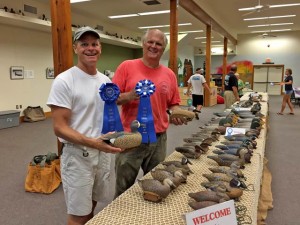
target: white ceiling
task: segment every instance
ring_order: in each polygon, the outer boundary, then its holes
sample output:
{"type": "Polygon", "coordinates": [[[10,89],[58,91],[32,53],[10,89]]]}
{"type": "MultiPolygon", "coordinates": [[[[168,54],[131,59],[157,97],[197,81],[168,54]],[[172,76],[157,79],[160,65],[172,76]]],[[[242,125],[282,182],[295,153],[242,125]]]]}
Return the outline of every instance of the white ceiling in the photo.
{"type": "MultiPolygon", "coordinates": [[[[237,34],[247,34],[254,30],[288,29],[289,28],[293,30],[300,30],[300,6],[278,8],[274,8],[259,12],[252,13],[247,16],[242,16],[247,12],[242,12],[238,11],[238,8],[258,6],[259,0],[193,0],[228,32],[237,39],[237,34]],[[255,17],[265,17],[284,15],[289,15],[292,14],[296,15],[296,17],[288,18],[251,21],[243,21],[244,18],[255,17]],[[255,28],[248,28],[247,25],[278,23],[288,23],[293,22],[293,25],[278,26],[255,28]]],[[[165,24],[169,24],[170,16],[169,14],[165,14],[116,19],[109,19],[108,16],[152,11],[165,10],[169,9],[170,5],[169,0],[157,0],[162,4],[154,5],[146,5],[143,0],[93,0],[89,2],[71,4],[71,8],[72,12],[76,12],[97,18],[99,21],[103,21],[107,23],[122,27],[135,32],[141,33],[144,31],[137,28],[141,26],[149,26],[165,24]]],[[[192,23],[192,25],[179,27],[179,31],[200,30],[204,30],[204,33],[198,33],[188,34],[186,39],[188,39],[187,43],[198,47],[206,44],[201,44],[202,40],[195,40],[194,38],[198,36],[205,36],[206,26],[179,6],[178,9],[178,23],[192,23]]],[[[260,4],[264,6],[278,4],[299,3],[300,0],[260,0],[260,4]]],[[[213,38],[212,41],[219,40],[223,43],[223,37],[213,32],[212,34],[213,38]]],[[[162,31],[169,32],[169,28],[162,28],[162,31]]]]}

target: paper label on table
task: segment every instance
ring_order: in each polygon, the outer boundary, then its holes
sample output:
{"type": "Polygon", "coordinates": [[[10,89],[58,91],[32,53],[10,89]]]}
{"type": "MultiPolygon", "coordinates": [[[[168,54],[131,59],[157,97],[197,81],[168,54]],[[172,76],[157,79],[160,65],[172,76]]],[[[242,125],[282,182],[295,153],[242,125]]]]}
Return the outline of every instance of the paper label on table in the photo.
{"type": "Polygon", "coordinates": [[[246,133],[246,129],[244,128],[240,128],[226,127],[226,131],[225,136],[229,136],[237,134],[244,134],[246,133]]]}
{"type": "Polygon", "coordinates": [[[224,224],[237,225],[236,213],[235,211],[234,202],[235,201],[231,200],[223,203],[218,204],[201,209],[185,214],[186,220],[186,224],[189,225],[222,225],[224,224]]]}

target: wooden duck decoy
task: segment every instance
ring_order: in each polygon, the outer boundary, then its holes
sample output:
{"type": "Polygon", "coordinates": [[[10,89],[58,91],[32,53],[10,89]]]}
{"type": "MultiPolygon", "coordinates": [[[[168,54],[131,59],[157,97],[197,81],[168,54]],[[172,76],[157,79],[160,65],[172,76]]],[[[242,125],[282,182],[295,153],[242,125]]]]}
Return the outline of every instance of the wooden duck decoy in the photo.
{"type": "Polygon", "coordinates": [[[171,186],[173,185],[171,180],[169,179],[165,179],[162,184],[160,181],[153,179],[145,179],[143,180],[138,180],[138,183],[144,193],[143,194],[144,199],[149,201],[157,203],[160,202],[168,196],[171,191],[170,185],[171,186]]]}
{"type": "MultiPolygon", "coordinates": [[[[245,180],[245,177],[243,173],[240,169],[233,166],[229,167],[225,166],[220,166],[216,167],[210,167],[209,170],[214,173],[222,173],[226,174],[231,173],[236,173],[238,179],[239,178],[244,178],[245,180]]],[[[233,163],[232,165],[234,165],[233,163]]]]}
{"type": "Polygon", "coordinates": [[[223,160],[230,160],[234,161],[239,160],[239,156],[232,155],[230,154],[225,154],[227,153],[218,155],[219,158],[223,160]]]}
{"type": "Polygon", "coordinates": [[[168,115],[169,113],[170,119],[171,121],[174,118],[179,118],[184,121],[188,122],[193,120],[195,116],[195,113],[184,109],[178,108],[177,108],[173,110],[167,110],[168,115]]]}
{"type": "Polygon", "coordinates": [[[206,138],[198,137],[191,137],[187,138],[183,138],[183,141],[187,143],[197,142],[201,142],[206,138]]]}
{"type": "Polygon", "coordinates": [[[222,181],[227,182],[229,183],[231,187],[236,187],[247,188],[246,184],[242,181],[241,181],[237,178],[233,178],[233,177],[226,175],[228,174],[217,173],[213,173],[211,174],[204,174],[202,175],[210,181],[210,182],[215,181],[222,181]]]}
{"type": "Polygon", "coordinates": [[[185,172],[183,168],[176,167],[175,165],[171,165],[167,166],[164,165],[164,169],[169,172],[175,177],[179,177],[181,182],[182,183],[186,183],[187,179],[187,175],[188,175],[186,171],[185,172]]]}
{"type": "Polygon", "coordinates": [[[192,165],[191,161],[187,158],[186,157],[182,157],[181,161],[165,161],[161,163],[162,165],[166,166],[173,165],[177,167],[182,169],[184,173],[190,174],[191,172],[193,175],[193,172],[188,165],[188,164],[192,165]]]}
{"type": "Polygon", "coordinates": [[[176,174],[176,178],[172,173],[169,172],[164,169],[155,168],[150,171],[150,172],[153,178],[161,182],[162,182],[166,179],[168,179],[172,182],[169,183],[171,188],[171,189],[175,189],[177,187],[182,183],[184,178],[185,178],[182,173],[180,175],[179,170],[176,174]]]}
{"type": "Polygon", "coordinates": [[[140,125],[139,121],[135,120],[131,122],[131,132],[125,132],[123,131],[119,132],[115,132],[111,134],[108,134],[100,138],[107,143],[120,148],[124,149],[128,149],[136,147],[140,145],[142,140],[142,136],[141,135],[138,131],[138,129],[140,126],[140,125]]]}
{"type": "Polygon", "coordinates": [[[213,201],[218,203],[222,200],[229,200],[229,197],[226,195],[225,190],[221,192],[219,187],[217,191],[210,191],[212,190],[206,191],[201,191],[193,193],[188,193],[189,197],[193,198],[194,200],[198,202],[203,201],[213,201]]]}
{"type": "Polygon", "coordinates": [[[194,159],[198,159],[200,157],[201,153],[201,151],[200,150],[195,148],[196,147],[188,146],[183,146],[181,147],[175,147],[175,151],[179,152],[185,156],[185,157],[194,159]]]}
{"type": "Polygon", "coordinates": [[[190,201],[192,202],[188,202],[188,204],[192,209],[196,210],[204,208],[218,204],[217,202],[211,201],[203,201],[199,202],[195,201],[190,201]]]}
{"type": "Polygon", "coordinates": [[[227,182],[220,182],[217,184],[210,184],[209,187],[206,187],[210,190],[214,190],[213,191],[220,189],[221,187],[223,191],[224,189],[224,192],[230,199],[239,200],[239,199],[243,194],[243,190],[240,188],[231,187],[229,183],[227,182]]]}
{"type": "Polygon", "coordinates": [[[207,152],[209,149],[208,145],[209,146],[211,146],[205,143],[199,142],[193,142],[191,143],[185,143],[184,142],[183,147],[191,147],[191,146],[195,148],[196,152],[201,152],[203,154],[207,153],[207,152]]]}
{"type": "Polygon", "coordinates": [[[210,181],[222,181],[229,182],[235,177],[233,176],[229,176],[228,174],[220,173],[213,173],[209,174],[201,174],[210,181]]]}
{"type": "Polygon", "coordinates": [[[245,164],[245,162],[244,161],[240,159],[236,160],[228,160],[222,159],[217,156],[211,155],[207,156],[207,158],[209,158],[213,160],[218,163],[219,166],[226,166],[230,167],[230,165],[234,162],[238,162],[240,165],[240,169],[243,169],[245,164]]]}

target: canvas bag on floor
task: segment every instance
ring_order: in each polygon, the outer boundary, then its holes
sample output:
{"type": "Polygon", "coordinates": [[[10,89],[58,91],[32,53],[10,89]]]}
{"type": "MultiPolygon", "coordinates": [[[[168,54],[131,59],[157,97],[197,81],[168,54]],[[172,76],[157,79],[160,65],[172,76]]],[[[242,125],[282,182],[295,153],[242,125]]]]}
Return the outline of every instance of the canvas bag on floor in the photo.
{"type": "Polygon", "coordinates": [[[60,167],[60,160],[55,153],[49,153],[46,155],[41,155],[35,156],[29,164],[26,178],[25,183],[25,190],[29,192],[34,192],[47,194],[51,193],[58,188],[61,182],[60,167]]]}

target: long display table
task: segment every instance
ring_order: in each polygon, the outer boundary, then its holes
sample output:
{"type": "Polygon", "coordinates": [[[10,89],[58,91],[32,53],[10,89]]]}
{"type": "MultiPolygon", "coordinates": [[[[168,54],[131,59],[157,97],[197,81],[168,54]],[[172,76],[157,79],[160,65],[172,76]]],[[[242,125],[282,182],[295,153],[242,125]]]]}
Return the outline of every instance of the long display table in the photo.
{"type": "MultiPolygon", "coordinates": [[[[207,155],[211,155],[215,145],[220,144],[219,142],[215,142],[206,155],[203,155],[198,159],[191,160],[194,165],[189,165],[194,174],[189,175],[187,179],[187,183],[181,185],[171,192],[167,198],[160,203],[153,203],[143,199],[143,192],[137,183],[116,199],[100,212],[91,219],[87,224],[90,225],[126,224],[137,225],[143,224],[144,225],[176,225],[185,224],[184,214],[193,211],[187,203],[192,200],[187,193],[205,190],[199,183],[208,181],[202,174],[212,172],[207,168],[217,166],[217,163],[212,160],[207,158],[207,155]]],[[[246,215],[250,217],[253,225],[257,224],[257,215],[258,201],[260,193],[261,181],[263,169],[263,163],[267,132],[265,127],[261,131],[259,138],[257,139],[257,149],[255,149],[250,164],[246,164],[246,168],[242,171],[247,178],[246,185],[253,185],[255,191],[245,191],[240,199],[240,203],[247,207],[246,215]]],[[[261,102],[262,106],[261,112],[266,116],[268,111],[268,98],[267,94],[262,94],[265,102],[261,102]]],[[[183,156],[175,150],[165,161],[175,160],[180,161],[183,156]]],[[[143,178],[152,178],[150,174],[146,174],[143,178]]],[[[223,135],[219,141],[224,141],[223,135]]],[[[244,99],[248,98],[245,95],[244,99]]]]}

